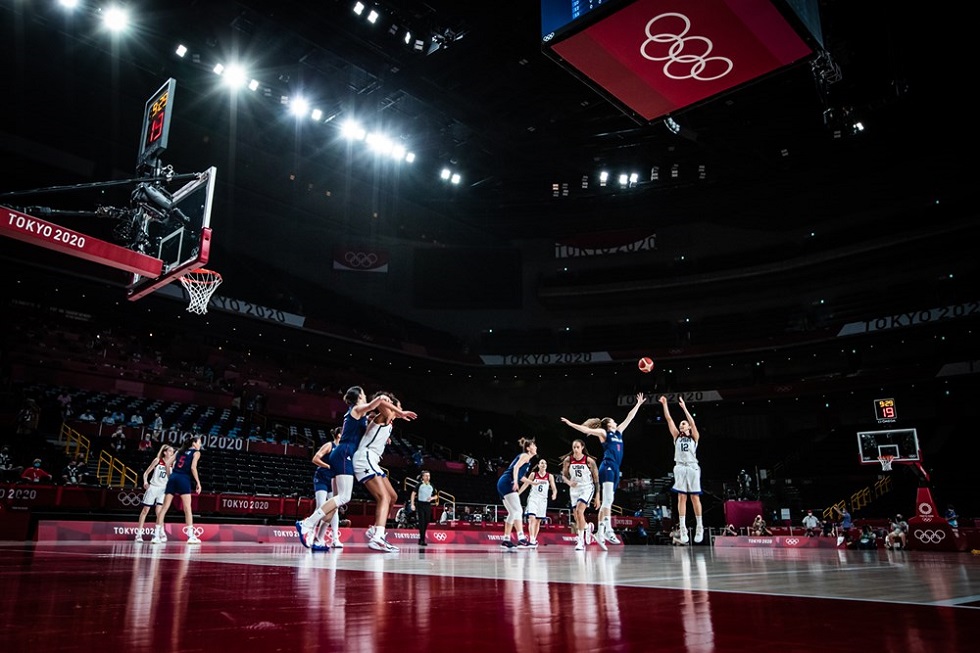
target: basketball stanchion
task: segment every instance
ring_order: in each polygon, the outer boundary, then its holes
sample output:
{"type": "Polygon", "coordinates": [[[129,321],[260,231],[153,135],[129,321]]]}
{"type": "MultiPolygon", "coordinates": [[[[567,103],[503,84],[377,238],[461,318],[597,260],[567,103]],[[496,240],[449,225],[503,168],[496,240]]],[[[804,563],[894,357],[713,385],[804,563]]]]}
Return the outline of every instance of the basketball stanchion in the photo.
{"type": "Polygon", "coordinates": [[[222,276],[214,271],[201,268],[187,272],[179,278],[189,297],[189,304],[186,310],[201,315],[206,314],[209,301],[214,292],[222,282],[222,276]]]}

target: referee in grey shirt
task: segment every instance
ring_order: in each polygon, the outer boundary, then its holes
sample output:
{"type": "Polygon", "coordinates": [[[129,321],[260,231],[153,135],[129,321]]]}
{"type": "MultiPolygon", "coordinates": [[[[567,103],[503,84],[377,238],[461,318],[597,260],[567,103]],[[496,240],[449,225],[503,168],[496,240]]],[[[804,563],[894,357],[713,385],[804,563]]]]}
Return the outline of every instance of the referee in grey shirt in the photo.
{"type": "Polygon", "coordinates": [[[412,492],[410,500],[410,505],[413,510],[417,511],[419,534],[419,546],[423,547],[427,546],[426,537],[427,526],[431,520],[432,512],[432,502],[435,497],[435,491],[430,482],[430,472],[426,470],[422,470],[419,484],[412,492]]]}

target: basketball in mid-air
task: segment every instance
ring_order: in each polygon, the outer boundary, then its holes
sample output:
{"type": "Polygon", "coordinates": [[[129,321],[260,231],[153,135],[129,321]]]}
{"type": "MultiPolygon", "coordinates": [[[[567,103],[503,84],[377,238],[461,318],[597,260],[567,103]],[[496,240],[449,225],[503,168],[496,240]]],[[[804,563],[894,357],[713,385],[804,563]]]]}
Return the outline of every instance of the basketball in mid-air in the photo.
{"type": "Polygon", "coordinates": [[[651,358],[647,357],[641,357],[638,362],[638,367],[641,372],[646,373],[651,372],[654,368],[654,363],[651,358]]]}

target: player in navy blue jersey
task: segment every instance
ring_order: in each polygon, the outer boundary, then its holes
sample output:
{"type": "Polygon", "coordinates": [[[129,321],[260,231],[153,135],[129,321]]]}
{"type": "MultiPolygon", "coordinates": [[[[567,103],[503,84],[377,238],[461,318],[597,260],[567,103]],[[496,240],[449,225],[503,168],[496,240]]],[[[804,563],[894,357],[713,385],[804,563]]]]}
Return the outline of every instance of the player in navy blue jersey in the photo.
{"type": "Polygon", "coordinates": [[[620,481],[623,456],[623,435],[647,397],[642,393],[636,393],[635,404],[620,425],[611,417],[589,419],[579,425],[561,417],[562,422],[583,434],[597,437],[603,446],[603,457],[599,465],[599,480],[601,492],[601,505],[598,517],[598,531],[596,535],[600,543],[609,542],[615,544],[621,543],[611,525],[611,509],[613,504],[615,490],[620,481]]]}
{"type": "MultiPolygon", "coordinates": [[[[339,443],[341,432],[341,427],[331,428],[331,439],[322,445],[313,456],[312,460],[316,468],[313,478],[315,505],[321,505],[333,496],[333,474],[327,460],[330,451],[339,443]]],[[[315,550],[327,550],[332,546],[336,548],[343,548],[339,530],[339,514],[335,511],[330,521],[322,520],[316,526],[314,538],[311,548],[315,550]],[[333,535],[328,543],[327,535],[328,531],[333,535]]]]}
{"type": "Polygon", "coordinates": [[[296,526],[302,545],[308,548],[311,546],[313,529],[322,519],[330,520],[335,512],[350,501],[352,495],[354,478],[353,455],[368,426],[368,413],[377,410],[379,406],[384,405],[397,417],[408,420],[416,419],[417,415],[411,411],[405,411],[393,405],[387,395],[378,395],[368,403],[364,390],[359,386],[353,386],[345,392],[344,400],[349,406],[344,418],[339,442],[330,452],[328,463],[333,471],[333,496],[321,505],[307,518],[296,522],[296,526]]]}
{"type": "Polygon", "coordinates": [[[163,505],[157,516],[155,534],[150,542],[157,543],[167,542],[167,538],[164,528],[165,517],[172,503],[174,496],[180,496],[185,516],[185,530],[188,544],[200,544],[201,540],[195,535],[191,503],[192,493],[200,495],[202,488],[198,472],[198,463],[202,446],[202,435],[195,434],[187,437],[176,453],[166,487],[163,505]]]}
{"type": "Polygon", "coordinates": [[[525,538],[522,519],[522,510],[519,495],[519,482],[528,475],[531,459],[537,455],[537,447],[533,438],[519,438],[518,443],[522,450],[499,477],[497,484],[497,489],[507,510],[503,538],[500,545],[505,548],[512,549],[516,546],[511,539],[511,533],[515,528],[517,532],[519,546],[528,546],[529,541],[525,538]]]}

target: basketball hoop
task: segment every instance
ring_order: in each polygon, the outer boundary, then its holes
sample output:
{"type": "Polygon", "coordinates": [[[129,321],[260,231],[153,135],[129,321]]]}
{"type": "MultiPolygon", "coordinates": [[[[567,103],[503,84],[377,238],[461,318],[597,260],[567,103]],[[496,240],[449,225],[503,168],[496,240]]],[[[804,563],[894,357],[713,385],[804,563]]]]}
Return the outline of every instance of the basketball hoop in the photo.
{"type": "Polygon", "coordinates": [[[896,456],[890,455],[879,456],[878,459],[881,465],[882,471],[892,471],[892,463],[895,457],[896,456]]]}
{"type": "Polygon", "coordinates": [[[219,273],[201,268],[186,273],[179,278],[189,297],[189,303],[187,311],[202,315],[206,314],[209,301],[216,288],[222,283],[222,277],[219,273]]]}

